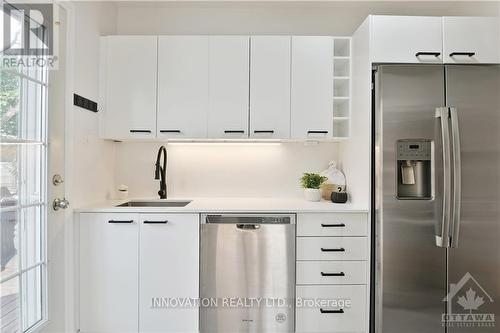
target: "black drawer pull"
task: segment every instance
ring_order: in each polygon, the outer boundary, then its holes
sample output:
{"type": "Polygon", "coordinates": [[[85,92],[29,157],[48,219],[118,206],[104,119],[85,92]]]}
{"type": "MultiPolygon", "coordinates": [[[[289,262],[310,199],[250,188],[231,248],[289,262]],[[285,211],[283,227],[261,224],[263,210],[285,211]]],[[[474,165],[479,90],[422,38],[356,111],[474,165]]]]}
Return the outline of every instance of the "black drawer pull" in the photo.
{"type": "Polygon", "coordinates": [[[312,130],[310,130],[306,133],[311,134],[328,134],[328,131],[312,130]]]}
{"type": "Polygon", "coordinates": [[[438,57],[442,54],[439,52],[418,52],[414,55],[417,57],[424,55],[428,55],[438,57]]]}
{"type": "Polygon", "coordinates": [[[145,224],[164,224],[168,223],[168,220],[146,220],[142,222],[145,224]]]}
{"type": "Polygon", "coordinates": [[[108,223],[124,223],[122,224],[128,223],[132,223],[135,221],[133,220],[109,220],[108,223]]]}
{"type": "Polygon", "coordinates": [[[450,57],[457,56],[466,56],[471,57],[475,55],[475,52],[453,52],[449,54],[450,57]]]}
{"type": "Polygon", "coordinates": [[[320,307],[320,312],[323,314],[336,314],[334,313],[340,314],[344,313],[344,310],[343,309],[333,310],[325,310],[321,308],[320,307]]]}
{"type": "Polygon", "coordinates": [[[234,134],[238,133],[243,134],[246,132],[243,130],[225,130],[224,133],[227,134],[234,134]]]}
{"type": "Polygon", "coordinates": [[[340,223],[336,224],[321,224],[322,227],[343,227],[347,226],[343,223],[340,223]]]}
{"type": "Polygon", "coordinates": [[[321,248],[321,251],[324,252],[345,252],[345,248],[321,248]]]}
{"type": "Polygon", "coordinates": [[[345,276],[345,273],[344,272],[334,273],[327,273],[321,272],[321,276],[327,277],[334,276],[341,276],[341,277],[345,276]]]}
{"type": "Polygon", "coordinates": [[[273,134],[274,132],[274,130],[254,130],[253,132],[256,134],[265,134],[263,133],[273,134]]]}
{"type": "Polygon", "coordinates": [[[160,133],[181,133],[181,131],[179,130],[160,130],[160,133]]]}
{"type": "Polygon", "coordinates": [[[151,130],[139,130],[133,129],[129,131],[132,133],[151,133],[151,130]]]}

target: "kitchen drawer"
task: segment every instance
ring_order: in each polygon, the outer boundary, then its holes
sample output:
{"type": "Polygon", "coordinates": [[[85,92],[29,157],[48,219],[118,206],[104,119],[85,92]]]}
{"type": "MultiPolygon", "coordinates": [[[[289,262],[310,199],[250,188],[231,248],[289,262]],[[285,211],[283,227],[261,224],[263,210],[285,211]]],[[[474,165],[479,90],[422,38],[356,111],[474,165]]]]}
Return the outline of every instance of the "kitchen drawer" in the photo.
{"type": "Polygon", "coordinates": [[[306,214],[298,214],[297,219],[297,236],[367,236],[368,232],[368,215],[365,213],[310,213],[306,214]]]}
{"type": "Polygon", "coordinates": [[[368,256],[368,241],[367,237],[297,237],[297,260],[367,260],[368,256]]]}
{"type": "Polygon", "coordinates": [[[367,308],[366,287],[361,285],[355,286],[297,286],[296,293],[297,300],[296,319],[296,332],[306,332],[310,333],[315,332],[362,332],[366,331],[366,310],[367,308]],[[324,301],[331,303],[326,306],[316,304],[312,306],[303,303],[311,301],[309,300],[324,301]],[[337,312],[328,313],[329,309],[337,312]]]}
{"type": "Polygon", "coordinates": [[[305,285],[320,284],[324,285],[359,284],[367,284],[367,267],[368,263],[365,261],[298,261],[296,267],[296,283],[299,285],[305,285]]]}

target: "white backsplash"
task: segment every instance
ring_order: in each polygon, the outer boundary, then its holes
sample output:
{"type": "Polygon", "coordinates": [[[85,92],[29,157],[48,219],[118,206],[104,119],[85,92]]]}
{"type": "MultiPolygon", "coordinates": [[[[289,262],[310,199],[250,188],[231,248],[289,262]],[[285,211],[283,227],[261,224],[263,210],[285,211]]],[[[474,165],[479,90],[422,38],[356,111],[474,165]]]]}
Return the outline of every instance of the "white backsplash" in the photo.
{"type": "MultiPolygon", "coordinates": [[[[230,143],[207,144],[188,143],[166,145],[168,152],[167,183],[169,197],[302,197],[303,193],[299,185],[299,179],[303,172],[319,172],[327,168],[329,161],[338,157],[338,148],[336,143],[325,143],[310,145],[302,143],[263,144],[259,143],[242,144],[230,143]]],[[[116,143],[115,178],[115,185],[124,184],[129,185],[129,197],[156,197],[160,182],[154,179],[154,165],[158,149],[162,143],[124,143],[116,143]]]]}

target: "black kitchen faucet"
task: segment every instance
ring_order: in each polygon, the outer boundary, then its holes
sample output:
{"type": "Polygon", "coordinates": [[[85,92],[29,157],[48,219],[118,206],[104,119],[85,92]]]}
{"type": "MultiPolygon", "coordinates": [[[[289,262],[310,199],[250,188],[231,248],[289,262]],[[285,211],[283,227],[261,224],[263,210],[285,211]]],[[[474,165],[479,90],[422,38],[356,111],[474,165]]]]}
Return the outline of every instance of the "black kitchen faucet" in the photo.
{"type": "Polygon", "coordinates": [[[160,195],[160,199],[166,199],[167,197],[166,177],[167,157],[167,151],[165,147],[161,146],[158,151],[155,167],[155,178],[156,180],[160,179],[160,189],[158,192],[159,197],[160,195]],[[163,165],[160,164],[160,160],[163,152],[163,165]]]}

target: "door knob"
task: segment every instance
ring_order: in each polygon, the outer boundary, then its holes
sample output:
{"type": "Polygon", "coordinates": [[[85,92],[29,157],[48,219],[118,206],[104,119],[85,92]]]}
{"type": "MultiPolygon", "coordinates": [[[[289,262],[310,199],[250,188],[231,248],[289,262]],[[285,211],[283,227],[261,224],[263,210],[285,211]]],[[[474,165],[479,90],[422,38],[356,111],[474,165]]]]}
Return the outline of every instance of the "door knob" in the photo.
{"type": "Polygon", "coordinates": [[[56,211],[60,209],[64,209],[68,208],[70,204],[69,201],[64,198],[62,199],[57,198],[55,199],[54,199],[52,207],[56,211]]]}

